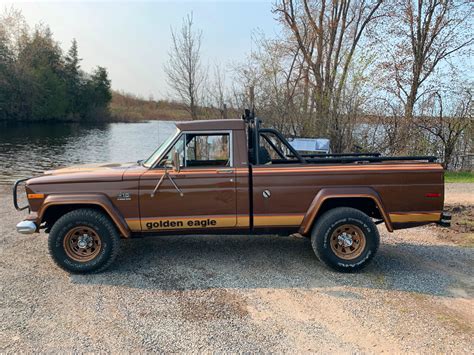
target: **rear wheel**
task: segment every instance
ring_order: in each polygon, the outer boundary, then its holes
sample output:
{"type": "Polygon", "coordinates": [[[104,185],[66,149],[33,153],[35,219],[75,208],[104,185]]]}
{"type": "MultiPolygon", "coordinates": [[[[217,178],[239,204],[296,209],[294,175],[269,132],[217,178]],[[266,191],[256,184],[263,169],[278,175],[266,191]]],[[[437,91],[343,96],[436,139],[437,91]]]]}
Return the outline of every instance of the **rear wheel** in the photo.
{"type": "Polygon", "coordinates": [[[113,261],[118,253],[119,247],[120,237],[114,225],[104,213],[91,209],[79,209],[69,212],[58,219],[51,229],[49,236],[48,244],[50,253],[56,264],[65,270],[74,273],[86,273],[99,272],[107,268],[113,261]]]}
{"type": "Polygon", "coordinates": [[[380,237],[377,229],[371,218],[359,210],[351,208],[341,207],[336,208],[324,213],[317,221],[312,231],[311,237],[311,241],[314,252],[323,263],[332,269],[343,272],[351,272],[360,270],[368,264],[378,250],[380,237]]]}

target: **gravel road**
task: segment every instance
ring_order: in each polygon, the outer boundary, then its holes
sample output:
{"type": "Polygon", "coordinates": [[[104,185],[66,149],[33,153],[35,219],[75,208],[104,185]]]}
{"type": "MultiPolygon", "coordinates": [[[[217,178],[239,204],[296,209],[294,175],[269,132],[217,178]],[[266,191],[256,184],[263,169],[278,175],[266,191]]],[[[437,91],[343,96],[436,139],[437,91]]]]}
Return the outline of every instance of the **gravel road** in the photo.
{"type": "MultiPolygon", "coordinates": [[[[103,274],[88,276],[71,276],[55,267],[48,254],[46,235],[24,236],[15,233],[15,225],[23,216],[12,208],[9,189],[0,186],[0,352],[81,352],[88,351],[121,352],[142,351],[185,352],[195,351],[350,352],[437,352],[474,353],[474,249],[443,238],[446,229],[435,227],[416,228],[389,234],[381,227],[382,243],[378,254],[371,265],[360,274],[340,274],[325,269],[316,259],[307,240],[281,237],[210,236],[170,237],[124,241],[121,252],[112,268],[103,274]]],[[[455,194],[461,195],[461,205],[473,197],[472,185],[452,184],[447,187],[448,201],[456,204],[455,194]]]]}

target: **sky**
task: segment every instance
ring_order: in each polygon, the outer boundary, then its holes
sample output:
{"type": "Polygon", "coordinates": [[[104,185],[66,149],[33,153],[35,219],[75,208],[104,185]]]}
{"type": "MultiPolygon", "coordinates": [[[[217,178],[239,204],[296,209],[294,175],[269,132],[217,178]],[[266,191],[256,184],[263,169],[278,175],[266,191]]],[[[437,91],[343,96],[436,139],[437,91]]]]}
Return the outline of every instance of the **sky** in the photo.
{"type": "Polygon", "coordinates": [[[147,98],[151,95],[155,98],[171,98],[172,94],[166,83],[166,76],[162,67],[167,62],[171,41],[171,27],[176,28],[180,26],[184,17],[192,11],[196,29],[203,30],[202,51],[203,62],[212,65],[219,62],[224,68],[230,68],[232,64],[243,60],[252,48],[252,34],[261,30],[267,37],[274,37],[278,32],[278,26],[271,11],[273,0],[235,1],[218,0],[212,1],[105,1],[101,2],[83,1],[60,1],[44,2],[4,1],[0,0],[1,9],[12,6],[22,12],[31,27],[39,23],[49,25],[55,38],[61,45],[64,51],[68,49],[73,38],[77,39],[82,69],[89,71],[97,65],[103,66],[108,69],[113,89],[132,93],[147,98]]]}

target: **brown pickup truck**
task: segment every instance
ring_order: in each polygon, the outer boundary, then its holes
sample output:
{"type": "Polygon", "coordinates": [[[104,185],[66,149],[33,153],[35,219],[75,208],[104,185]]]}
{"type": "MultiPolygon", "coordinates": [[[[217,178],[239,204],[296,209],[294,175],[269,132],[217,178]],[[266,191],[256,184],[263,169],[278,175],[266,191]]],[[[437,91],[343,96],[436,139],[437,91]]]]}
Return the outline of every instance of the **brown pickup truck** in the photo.
{"type": "Polygon", "coordinates": [[[147,159],[136,163],[120,164],[88,165],[47,171],[42,176],[16,181],[13,191],[14,206],[20,210],[28,208],[30,212],[17,226],[17,231],[26,234],[38,232],[43,228],[49,235],[49,249],[53,259],[61,268],[74,273],[98,272],[109,266],[116,256],[121,238],[177,234],[241,234],[248,235],[267,234],[288,235],[297,233],[310,239],[315,253],[324,264],[338,271],[353,271],[361,269],[374,257],[379,245],[379,234],[376,224],[383,223],[389,232],[396,230],[435,222],[447,226],[450,222],[450,216],[443,213],[444,187],[443,169],[434,157],[383,157],[378,154],[344,154],[304,155],[295,150],[277,130],[262,127],[261,121],[247,113],[242,120],[197,121],[177,123],[176,133],[170,137],[147,159]],[[17,192],[19,184],[25,181],[28,206],[18,207],[17,192]]]}

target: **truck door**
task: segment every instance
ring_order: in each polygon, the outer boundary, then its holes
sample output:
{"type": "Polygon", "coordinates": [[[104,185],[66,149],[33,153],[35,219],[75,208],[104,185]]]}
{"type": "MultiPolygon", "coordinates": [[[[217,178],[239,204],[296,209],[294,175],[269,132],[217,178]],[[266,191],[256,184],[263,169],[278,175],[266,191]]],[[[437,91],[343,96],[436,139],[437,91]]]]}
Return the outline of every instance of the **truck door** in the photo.
{"type": "Polygon", "coordinates": [[[232,131],[217,131],[215,132],[183,132],[162,159],[157,164],[142,175],[140,181],[140,199],[141,231],[148,232],[219,229],[231,228],[236,226],[236,195],[235,172],[232,156],[232,131]],[[179,153],[180,161],[180,172],[173,169],[167,169],[169,176],[165,177],[157,190],[153,193],[159,181],[165,172],[165,167],[170,165],[175,152],[179,153]]]}

